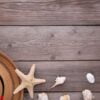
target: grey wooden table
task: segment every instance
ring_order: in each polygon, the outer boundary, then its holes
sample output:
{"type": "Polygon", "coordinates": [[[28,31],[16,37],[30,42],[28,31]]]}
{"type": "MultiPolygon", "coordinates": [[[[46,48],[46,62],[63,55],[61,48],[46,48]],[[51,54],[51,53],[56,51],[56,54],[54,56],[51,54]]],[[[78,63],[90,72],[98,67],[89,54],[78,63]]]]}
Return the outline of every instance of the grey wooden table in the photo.
{"type": "MultiPolygon", "coordinates": [[[[83,100],[82,97],[81,90],[88,89],[92,90],[95,96],[95,100],[100,100],[100,25],[100,0],[0,0],[0,50],[6,53],[13,59],[17,66],[20,70],[27,74],[32,64],[35,63],[37,67],[36,68],[36,76],[41,78],[45,78],[48,82],[46,84],[40,85],[35,88],[35,100],[37,100],[37,94],[41,92],[47,92],[49,96],[50,100],[59,100],[59,96],[69,93],[71,97],[71,100],[83,100]],[[67,80],[65,84],[57,87],[53,89],[48,88],[53,84],[55,79],[59,75],[63,75],[67,77],[67,80]],[[85,75],[89,72],[94,74],[96,78],[96,83],[91,85],[86,81],[85,75]]],[[[31,100],[28,94],[25,90],[24,100],[31,100]]]]}

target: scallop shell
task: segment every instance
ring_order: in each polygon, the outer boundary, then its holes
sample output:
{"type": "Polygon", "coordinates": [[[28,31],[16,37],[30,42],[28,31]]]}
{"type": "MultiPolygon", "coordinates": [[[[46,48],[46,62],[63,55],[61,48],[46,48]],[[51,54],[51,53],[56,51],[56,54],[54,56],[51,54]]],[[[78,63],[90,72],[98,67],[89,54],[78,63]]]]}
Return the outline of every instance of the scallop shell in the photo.
{"type": "Polygon", "coordinates": [[[83,96],[83,99],[86,100],[93,100],[94,97],[93,96],[92,92],[90,90],[86,89],[82,92],[83,96]]]}
{"type": "Polygon", "coordinates": [[[48,97],[49,96],[45,93],[41,93],[39,94],[38,95],[38,100],[49,100],[48,97]]]}

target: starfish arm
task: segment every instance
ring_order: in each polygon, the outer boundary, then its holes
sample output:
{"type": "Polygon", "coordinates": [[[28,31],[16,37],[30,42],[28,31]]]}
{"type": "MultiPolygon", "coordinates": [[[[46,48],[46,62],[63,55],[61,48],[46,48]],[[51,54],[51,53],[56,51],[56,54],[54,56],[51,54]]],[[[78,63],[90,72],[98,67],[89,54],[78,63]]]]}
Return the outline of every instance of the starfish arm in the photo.
{"type": "Polygon", "coordinates": [[[35,85],[38,84],[45,83],[47,81],[44,79],[35,79],[34,85],[35,83],[35,85]]]}
{"type": "Polygon", "coordinates": [[[26,86],[22,83],[15,89],[16,90],[12,93],[15,94],[24,89],[25,87],[26,86]]]}
{"type": "Polygon", "coordinates": [[[33,99],[34,95],[33,91],[33,87],[27,87],[27,89],[31,98],[33,99]]]}
{"type": "Polygon", "coordinates": [[[26,79],[25,75],[19,70],[17,68],[15,71],[19,77],[23,80],[24,79],[26,79]]]}
{"type": "Polygon", "coordinates": [[[33,77],[35,72],[35,64],[33,64],[28,75],[33,77]]]}

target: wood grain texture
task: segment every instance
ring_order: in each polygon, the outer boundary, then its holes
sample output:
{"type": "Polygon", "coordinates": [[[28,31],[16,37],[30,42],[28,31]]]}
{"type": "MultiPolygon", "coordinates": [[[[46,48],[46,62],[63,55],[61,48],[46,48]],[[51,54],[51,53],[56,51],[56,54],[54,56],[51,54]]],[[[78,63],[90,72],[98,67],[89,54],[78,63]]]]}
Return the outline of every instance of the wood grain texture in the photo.
{"type": "Polygon", "coordinates": [[[15,3],[11,0],[11,2],[7,0],[3,1],[4,0],[1,0],[0,7],[0,25],[100,25],[100,0],[51,0],[53,1],[46,0],[42,2],[41,0],[37,1],[38,0],[30,0],[31,2],[29,3],[28,0],[14,0],[15,2],[15,3]],[[27,1],[28,3],[26,3],[27,1]],[[7,1],[9,2],[6,2],[7,1]],[[5,3],[2,3],[3,2],[5,3]]]}
{"type": "Polygon", "coordinates": [[[57,92],[66,92],[71,91],[69,92],[78,91],[82,91],[84,89],[89,89],[95,92],[100,92],[100,61],[60,61],[62,62],[57,61],[55,62],[16,62],[17,68],[18,68],[23,72],[26,74],[27,74],[31,67],[31,66],[33,63],[36,64],[36,74],[35,72],[36,77],[41,78],[43,78],[47,80],[46,84],[43,84],[35,87],[35,91],[40,91],[57,92]],[[56,87],[52,89],[49,88],[54,84],[54,80],[55,80],[57,76],[66,76],[67,78],[66,83],[64,85],[56,87]],[[88,72],[90,72],[94,74],[96,78],[96,83],[94,84],[89,84],[86,79],[86,77],[85,77],[88,72]]]}
{"type": "MultiPolygon", "coordinates": [[[[35,88],[35,92],[37,92],[35,95],[35,100],[37,100],[37,94],[40,92],[47,92],[50,100],[59,100],[59,97],[67,92],[71,95],[71,100],[83,100],[81,92],[84,89],[91,89],[94,93],[96,100],[100,100],[100,44],[100,26],[94,26],[96,25],[100,25],[100,0],[0,0],[0,49],[9,55],[15,62],[18,68],[26,74],[27,74],[32,64],[35,63],[37,67],[36,68],[36,77],[42,78],[46,78],[47,82],[46,84],[40,85],[35,88]],[[53,89],[50,89],[50,86],[52,86],[57,75],[63,75],[67,77],[67,80],[65,84],[57,87],[53,89]],[[94,85],[87,82],[85,75],[89,72],[94,74],[96,78],[96,82],[94,85]],[[30,26],[32,25],[46,25],[44,26],[30,26]],[[12,26],[6,26],[10,24],[12,26]],[[45,26],[50,24],[51,26],[45,26]],[[92,25],[90,26],[84,26],[86,25],[92,25]],[[52,26],[53,25],[59,25],[57,26],[52,26]],[[25,26],[18,26],[23,25],[25,26]],[[67,26],[72,25],[74,26],[67,26]],[[80,25],[82,26],[75,26],[80,25]]],[[[24,100],[31,100],[26,90],[25,91],[24,100]]]]}
{"type": "MultiPolygon", "coordinates": [[[[71,100],[83,100],[83,98],[81,92],[70,92],[68,93],[71,97],[71,100]]],[[[50,100],[59,100],[60,96],[62,96],[66,94],[66,93],[48,93],[49,99],[50,100]]],[[[100,100],[100,93],[94,93],[95,99],[96,100],[100,100]]],[[[25,100],[31,100],[33,99],[30,99],[29,95],[27,94],[29,93],[26,93],[24,99],[25,100]]],[[[36,93],[34,99],[37,100],[38,100],[38,93],[36,93]]]]}
{"type": "Polygon", "coordinates": [[[82,27],[77,26],[71,27],[73,26],[44,26],[38,27],[40,26],[29,27],[7,26],[4,27],[0,26],[0,50],[4,51],[6,53],[15,60],[100,60],[100,27],[98,26],[80,26],[82,27]]]}
{"type": "MultiPolygon", "coordinates": [[[[37,2],[41,3],[39,2],[57,2],[54,0],[0,0],[0,3],[6,3],[4,2],[14,3],[19,2],[28,3],[37,2]]],[[[66,0],[62,0],[65,2],[66,2],[66,0]]]]}

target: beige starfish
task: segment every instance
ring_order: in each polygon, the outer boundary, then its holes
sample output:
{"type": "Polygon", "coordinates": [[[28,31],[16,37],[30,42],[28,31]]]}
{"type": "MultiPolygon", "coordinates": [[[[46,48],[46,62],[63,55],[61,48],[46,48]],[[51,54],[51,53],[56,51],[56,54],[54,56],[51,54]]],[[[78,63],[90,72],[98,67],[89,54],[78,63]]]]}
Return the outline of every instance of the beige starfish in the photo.
{"type": "Polygon", "coordinates": [[[34,96],[33,89],[34,91],[34,86],[42,83],[45,83],[47,81],[44,79],[38,79],[34,77],[35,69],[35,64],[33,64],[31,69],[29,73],[29,74],[26,75],[19,70],[17,68],[15,71],[22,81],[21,84],[17,87],[13,93],[15,94],[24,89],[24,88],[28,88],[27,89],[29,93],[31,98],[35,97],[34,96]]]}

